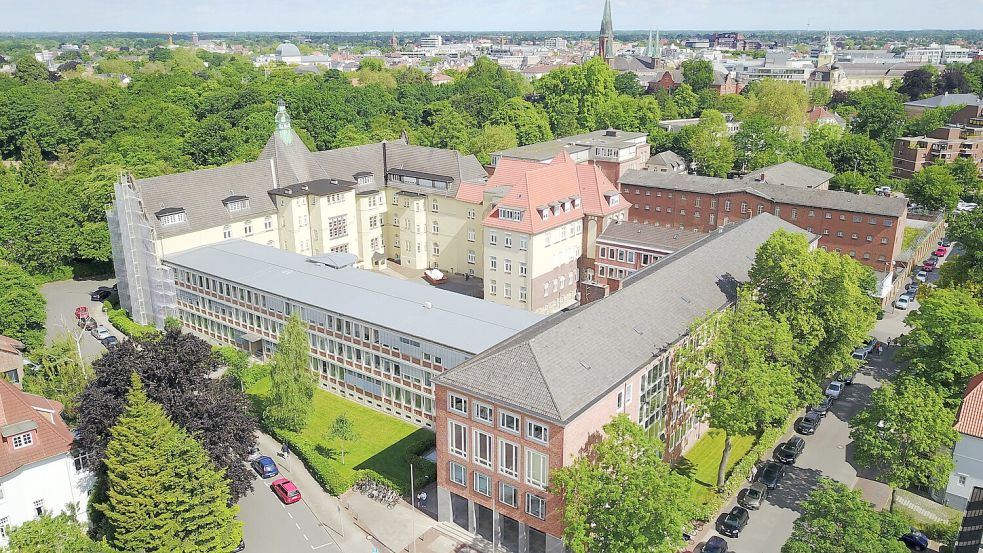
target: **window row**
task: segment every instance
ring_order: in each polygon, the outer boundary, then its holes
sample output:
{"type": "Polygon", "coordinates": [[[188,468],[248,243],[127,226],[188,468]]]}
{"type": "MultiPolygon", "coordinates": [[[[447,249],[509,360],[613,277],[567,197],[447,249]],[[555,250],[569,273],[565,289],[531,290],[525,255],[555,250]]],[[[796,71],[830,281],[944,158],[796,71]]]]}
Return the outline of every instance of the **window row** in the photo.
{"type": "MultiPolygon", "coordinates": [[[[526,492],[525,512],[537,518],[545,520],[546,516],[546,498],[526,492]]],[[[515,508],[519,507],[518,503],[520,492],[516,487],[504,482],[500,482],[498,500],[502,504],[515,508]]],[[[493,482],[491,477],[477,471],[472,472],[473,488],[476,492],[487,497],[492,497],[492,488],[493,482]]],[[[457,463],[449,462],[449,475],[451,482],[468,488],[468,476],[466,467],[457,463]]]]}
{"type": "MultiPolygon", "coordinates": [[[[474,420],[493,426],[495,425],[494,410],[491,406],[477,401],[471,402],[466,398],[453,393],[448,393],[448,410],[459,415],[470,416],[474,420]]],[[[549,441],[549,429],[545,424],[535,420],[526,418],[525,437],[547,445],[549,441]]],[[[521,422],[521,416],[499,409],[498,427],[514,434],[520,434],[521,422]]]]}

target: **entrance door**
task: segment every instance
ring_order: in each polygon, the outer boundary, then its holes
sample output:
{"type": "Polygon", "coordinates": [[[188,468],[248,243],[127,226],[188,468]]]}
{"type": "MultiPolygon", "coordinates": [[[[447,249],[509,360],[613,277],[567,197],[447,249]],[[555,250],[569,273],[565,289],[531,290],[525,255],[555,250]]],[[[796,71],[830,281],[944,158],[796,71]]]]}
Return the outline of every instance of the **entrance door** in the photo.
{"type": "Polygon", "coordinates": [[[464,497],[451,493],[451,502],[452,518],[453,522],[465,530],[470,532],[469,523],[469,513],[468,515],[469,503],[464,497]]]}
{"type": "Polygon", "coordinates": [[[519,522],[506,516],[501,516],[501,546],[510,552],[519,553],[519,522]]]}
{"type": "Polygon", "coordinates": [[[483,505],[477,504],[477,534],[489,542],[493,542],[494,523],[493,518],[493,511],[483,505]]]}

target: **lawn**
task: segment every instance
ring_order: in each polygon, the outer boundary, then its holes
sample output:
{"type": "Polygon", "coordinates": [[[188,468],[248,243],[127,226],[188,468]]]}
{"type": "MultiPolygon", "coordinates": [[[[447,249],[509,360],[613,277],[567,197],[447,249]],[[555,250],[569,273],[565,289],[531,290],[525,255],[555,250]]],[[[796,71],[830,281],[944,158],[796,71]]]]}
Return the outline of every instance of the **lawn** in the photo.
{"type": "MultiPolygon", "coordinates": [[[[710,429],[694,446],[677,465],[677,470],[690,476],[694,480],[694,485],[691,491],[691,497],[700,504],[705,503],[715,488],[718,469],[724,444],[724,433],[716,429],[710,429]]],[[[756,437],[752,436],[736,436],[732,438],[732,447],[727,468],[728,473],[733,466],[743,458],[754,445],[756,437]]]]}
{"type": "Polygon", "coordinates": [[[904,251],[916,244],[916,243],[923,233],[923,229],[914,227],[906,227],[904,231],[902,247],[902,251],[904,251]]]}
{"type": "MultiPolygon", "coordinates": [[[[407,454],[416,448],[421,442],[433,440],[433,433],[378,411],[361,405],[320,389],[316,389],[313,398],[313,407],[307,426],[300,434],[317,444],[327,462],[340,472],[349,476],[356,470],[371,469],[401,485],[409,486],[409,468],[407,454]],[[351,420],[359,439],[344,445],[345,464],[341,462],[340,442],[325,436],[337,416],[343,413],[351,420]]],[[[270,378],[263,378],[247,391],[259,403],[268,392],[270,385],[270,378]]]]}

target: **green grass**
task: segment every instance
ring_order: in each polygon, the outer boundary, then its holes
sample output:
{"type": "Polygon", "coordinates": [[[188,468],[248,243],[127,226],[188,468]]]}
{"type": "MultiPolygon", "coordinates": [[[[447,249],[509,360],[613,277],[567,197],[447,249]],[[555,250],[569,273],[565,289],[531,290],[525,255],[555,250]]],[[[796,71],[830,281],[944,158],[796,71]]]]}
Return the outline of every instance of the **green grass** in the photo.
{"type": "MultiPolygon", "coordinates": [[[[407,453],[423,440],[432,439],[433,433],[388,415],[361,405],[320,389],[316,389],[313,398],[313,408],[306,427],[300,434],[318,445],[319,450],[331,465],[340,472],[349,476],[357,470],[371,469],[399,484],[409,488],[409,472],[407,453]],[[344,444],[345,454],[345,464],[341,462],[340,442],[326,437],[329,428],[338,415],[343,413],[352,421],[359,438],[351,443],[344,444]]],[[[268,377],[254,384],[248,391],[258,408],[270,389],[271,383],[268,377]]]]}
{"type": "MultiPolygon", "coordinates": [[[[724,433],[716,429],[710,429],[694,446],[690,451],[686,453],[677,465],[677,470],[690,476],[693,480],[694,484],[691,490],[691,498],[699,504],[703,504],[714,492],[716,485],[717,473],[724,445],[724,433]]],[[[754,445],[757,436],[736,436],[732,438],[732,447],[727,467],[728,474],[732,467],[744,457],[754,445]]]]}
{"type": "Polygon", "coordinates": [[[914,227],[906,227],[904,231],[902,247],[902,252],[915,245],[923,233],[923,229],[914,227]]]}

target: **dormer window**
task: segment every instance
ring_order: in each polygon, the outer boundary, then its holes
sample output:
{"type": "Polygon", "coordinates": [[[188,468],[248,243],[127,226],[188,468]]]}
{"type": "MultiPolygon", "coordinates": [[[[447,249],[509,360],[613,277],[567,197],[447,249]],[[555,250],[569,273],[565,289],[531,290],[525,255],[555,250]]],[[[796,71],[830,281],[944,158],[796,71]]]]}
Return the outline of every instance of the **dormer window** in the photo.
{"type": "Polygon", "coordinates": [[[564,212],[568,212],[572,210],[572,205],[570,201],[569,200],[565,202],[564,201],[563,208],[564,212]]]}
{"type": "Polygon", "coordinates": [[[15,435],[12,438],[13,449],[18,449],[32,445],[34,442],[34,438],[32,432],[26,432],[21,434],[15,435]]]}
{"type": "Polygon", "coordinates": [[[541,210],[541,212],[542,220],[545,221],[549,219],[550,212],[550,208],[545,208],[541,210]]]}
{"type": "Polygon", "coordinates": [[[573,203],[574,208],[579,208],[581,205],[581,200],[578,196],[577,198],[574,198],[573,203]]]}
{"type": "Polygon", "coordinates": [[[555,215],[559,215],[561,212],[561,205],[559,204],[555,204],[557,205],[553,206],[553,214],[555,215]]]}
{"type": "Polygon", "coordinates": [[[499,219],[521,222],[522,220],[522,211],[517,209],[506,208],[502,207],[503,208],[499,208],[499,219]]]}
{"type": "Polygon", "coordinates": [[[615,206],[619,204],[620,200],[620,196],[618,195],[613,195],[609,197],[609,205],[611,206],[615,206]]]}
{"type": "Polygon", "coordinates": [[[186,222],[186,212],[181,208],[168,208],[157,212],[156,215],[161,225],[166,226],[186,222]]]}
{"type": "Polygon", "coordinates": [[[249,199],[242,199],[233,201],[227,203],[226,206],[229,212],[232,213],[245,210],[249,208],[249,199]]]}
{"type": "Polygon", "coordinates": [[[361,186],[374,184],[374,174],[367,172],[361,172],[354,175],[357,185],[361,186]]]}

